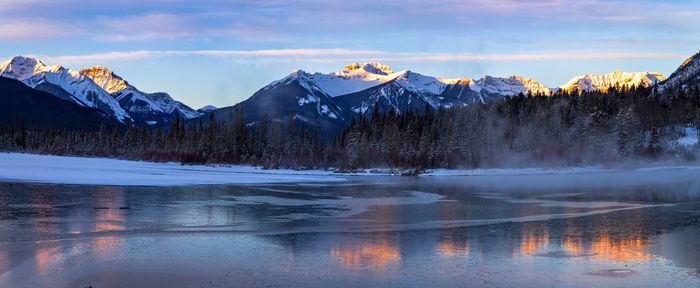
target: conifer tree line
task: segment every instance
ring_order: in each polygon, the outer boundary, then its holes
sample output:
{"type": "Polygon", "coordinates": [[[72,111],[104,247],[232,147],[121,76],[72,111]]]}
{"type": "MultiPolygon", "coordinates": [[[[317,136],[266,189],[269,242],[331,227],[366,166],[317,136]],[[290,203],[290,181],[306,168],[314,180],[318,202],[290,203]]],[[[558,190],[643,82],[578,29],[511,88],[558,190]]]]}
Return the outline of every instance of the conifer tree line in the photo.
{"type": "Polygon", "coordinates": [[[605,163],[637,158],[653,159],[665,156],[676,157],[683,161],[695,160],[697,152],[667,146],[668,139],[677,138],[685,132],[685,127],[700,128],[700,92],[695,85],[688,94],[677,90],[656,96],[650,96],[650,89],[641,87],[615,87],[606,91],[559,93],[552,96],[534,95],[519,95],[500,100],[447,109],[438,109],[434,114],[427,106],[422,114],[414,111],[398,114],[393,110],[381,115],[376,110],[366,117],[362,116],[332,142],[331,150],[343,152],[348,168],[380,167],[456,168],[540,166],[544,165],[567,166],[605,163]]]}
{"type": "Polygon", "coordinates": [[[422,111],[388,111],[382,114],[376,109],[366,114],[357,115],[342,132],[327,138],[320,137],[317,128],[307,126],[290,115],[265,117],[253,123],[242,118],[243,112],[235,109],[224,121],[214,122],[213,114],[209,114],[209,125],[202,125],[202,121],[184,121],[178,118],[167,127],[132,126],[108,128],[103,124],[100,131],[69,130],[58,127],[41,128],[19,119],[10,123],[0,123],[0,150],[46,154],[117,158],[160,162],[173,161],[185,164],[247,164],[275,168],[311,169],[333,167],[348,170],[362,168],[464,168],[556,165],[561,166],[599,164],[634,158],[674,157],[683,160],[694,160],[698,151],[668,149],[666,140],[681,135],[686,127],[700,128],[700,90],[697,85],[682,89],[674,89],[660,93],[641,87],[615,87],[604,91],[560,93],[550,96],[522,94],[500,100],[460,107],[440,108],[435,112],[428,106],[422,111]]]}

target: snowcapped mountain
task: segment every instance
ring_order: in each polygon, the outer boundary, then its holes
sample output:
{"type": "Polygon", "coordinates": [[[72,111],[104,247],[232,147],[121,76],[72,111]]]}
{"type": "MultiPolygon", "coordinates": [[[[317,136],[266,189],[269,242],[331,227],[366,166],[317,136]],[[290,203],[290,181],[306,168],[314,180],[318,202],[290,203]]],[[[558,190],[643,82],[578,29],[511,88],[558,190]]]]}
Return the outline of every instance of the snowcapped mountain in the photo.
{"type": "Polygon", "coordinates": [[[700,84],[700,51],[695,54],[689,58],[684,61],[667,79],[658,86],[658,92],[662,92],[666,90],[680,88],[686,89],[688,87],[685,85],[696,84],[700,84]]]}
{"type": "MultiPolygon", "coordinates": [[[[254,124],[265,116],[269,118],[284,119],[293,115],[294,119],[300,120],[308,125],[316,126],[323,132],[335,131],[340,127],[346,126],[350,119],[349,111],[338,105],[337,101],[320,88],[314,79],[313,75],[300,70],[296,70],[289,75],[282,79],[273,82],[259,90],[246,100],[234,106],[220,108],[212,111],[215,121],[231,122],[231,118],[238,109],[243,112],[243,117],[250,124],[254,124]]],[[[205,123],[208,123],[208,114],[199,118],[205,123]]]]}
{"type": "Polygon", "coordinates": [[[263,113],[257,113],[260,117],[266,113],[271,116],[276,114],[283,115],[287,115],[293,111],[296,117],[310,124],[320,124],[313,120],[319,118],[329,120],[333,122],[338,121],[344,121],[349,119],[347,112],[334,101],[332,96],[325,92],[317,83],[312,75],[301,70],[295,70],[288,76],[265,87],[246,100],[241,103],[244,111],[251,112],[254,110],[264,109],[263,113]]]}
{"type": "Polygon", "coordinates": [[[226,120],[234,109],[240,108],[250,124],[267,115],[271,117],[286,117],[292,113],[296,119],[329,131],[345,127],[351,118],[358,113],[367,113],[376,107],[381,113],[393,108],[399,113],[408,110],[422,111],[426,106],[433,110],[443,107],[465,106],[476,103],[483,103],[520,94],[551,95],[557,91],[584,91],[601,90],[620,85],[641,85],[647,87],[664,81],[658,86],[660,90],[685,84],[689,80],[700,80],[700,52],[689,59],[666,81],[660,74],[645,72],[629,73],[617,71],[604,75],[590,74],[575,77],[560,87],[551,89],[531,79],[515,75],[507,77],[484,76],[478,79],[460,78],[443,78],[423,75],[409,70],[395,72],[388,66],[377,62],[355,63],[345,66],[342,70],[325,74],[296,70],[282,79],[272,82],[259,90],[248,99],[234,106],[219,108],[208,106],[195,110],[175,100],[166,93],[147,93],[139,90],[107,68],[97,66],[77,71],[59,66],[48,66],[33,58],[18,56],[0,66],[0,76],[18,80],[32,88],[43,91],[85,107],[95,108],[123,123],[167,124],[178,116],[185,119],[208,118],[203,116],[213,111],[217,120],[226,120]]]}
{"type": "MultiPolygon", "coordinates": [[[[346,105],[355,113],[364,112],[368,109],[372,109],[375,103],[381,104],[380,110],[392,108],[398,111],[404,111],[409,108],[418,108],[422,110],[427,103],[434,109],[443,106],[466,105],[524,93],[549,95],[552,93],[549,88],[533,80],[518,76],[511,76],[506,78],[485,76],[477,80],[462,78],[452,79],[427,76],[407,70],[396,72],[392,71],[390,67],[376,62],[356,63],[345,66],[344,70],[327,74],[319,73],[310,74],[302,71],[305,76],[306,82],[315,87],[346,105]]],[[[263,89],[269,89],[285,79],[271,83],[263,89]]],[[[291,74],[300,73],[296,71],[291,74]]]]}
{"type": "Polygon", "coordinates": [[[62,99],[70,101],[86,107],[95,108],[116,119],[122,123],[132,122],[137,124],[146,123],[150,125],[159,124],[167,124],[178,115],[183,118],[195,118],[203,114],[177,101],[176,101],[166,93],[146,93],[139,90],[111,71],[106,68],[97,66],[77,71],[57,65],[48,66],[36,59],[22,56],[16,56],[0,66],[0,76],[17,80],[32,88],[52,94],[62,99]]]}
{"type": "MultiPolygon", "coordinates": [[[[463,78],[452,79],[427,76],[407,70],[395,72],[388,66],[375,62],[355,63],[345,66],[343,70],[327,74],[321,73],[309,73],[297,69],[287,76],[271,83],[261,89],[248,99],[237,105],[243,109],[246,118],[251,122],[258,121],[265,113],[269,116],[286,115],[293,111],[296,117],[312,125],[334,129],[346,126],[350,118],[358,113],[370,111],[376,106],[381,113],[393,108],[399,113],[408,110],[423,111],[427,105],[434,110],[442,107],[463,106],[479,102],[484,103],[489,101],[523,93],[550,95],[552,92],[545,86],[533,80],[514,75],[505,78],[485,76],[477,80],[463,78]]],[[[224,119],[233,107],[224,107],[215,111],[216,120],[224,119]]]]}
{"type": "Polygon", "coordinates": [[[401,73],[394,73],[388,66],[375,62],[367,63],[356,63],[345,66],[344,70],[329,73],[329,74],[318,73],[309,74],[308,77],[321,89],[327,94],[333,97],[352,93],[366,89],[393,80],[398,77],[401,73]]]}
{"type": "Polygon", "coordinates": [[[218,109],[218,108],[212,105],[207,105],[205,106],[200,108],[195,111],[202,113],[203,114],[208,113],[214,110],[218,109]]]}
{"type": "Polygon", "coordinates": [[[563,85],[559,86],[559,89],[572,92],[577,91],[582,92],[586,91],[605,90],[611,87],[620,86],[638,86],[649,87],[657,83],[660,83],[666,79],[659,73],[641,72],[635,72],[631,73],[618,71],[601,75],[597,74],[589,74],[577,76],[573,78],[563,85]]]}
{"type": "MultiPolygon", "coordinates": [[[[504,78],[485,76],[476,81],[465,78],[459,78],[453,79],[427,76],[407,70],[396,72],[392,71],[390,67],[376,62],[356,63],[345,66],[344,70],[327,74],[317,73],[309,74],[312,81],[327,94],[333,97],[354,93],[392,81],[395,81],[405,89],[417,93],[438,95],[451,85],[467,82],[476,83],[471,88],[476,91],[486,89],[488,93],[495,93],[510,96],[522,93],[543,94],[548,95],[552,92],[545,86],[534,81],[517,75],[504,78]]],[[[267,86],[275,86],[276,81],[267,86]]]]}
{"type": "Polygon", "coordinates": [[[170,122],[178,115],[186,119],[198,117],[203,114],[198,112],[178,101],[176,101],[166,93],[161,92],[153,93],[146,93],[139,90],[105,67],[94,66],[90,68],[80,70],[79,73],[88,77],[118,101],[122,108],[129,112],[132,117],[138,122],[144,122],[150,124],[165,124],[170,122]]]}
{"type": "Polygon", "coordinates": [[[498,77],[484,76],[478,80],[476,82],[481,89],[485,89],[488,93],[509,96],[513,96],[521,93],[524,94],[534,94],[551,95],[552,91],[547,87],[531,79],[522,77],[517,75],[513,75],[505,78],[498,77]]]}
{"type": "Polygon", "coordinates": [[[21,81],[28,86],[54,95],[65,100],[72,101],[82,106],[96,108],[123,123],[133,120],[131,116],[119,105],[118,101],[94,82],[87,76],[81,74],[77,71],[57,65],[51,66],[47,66],[43,63],[35,59],[21,56],[16,56],[0,66],[0,76],[21,81]]]}

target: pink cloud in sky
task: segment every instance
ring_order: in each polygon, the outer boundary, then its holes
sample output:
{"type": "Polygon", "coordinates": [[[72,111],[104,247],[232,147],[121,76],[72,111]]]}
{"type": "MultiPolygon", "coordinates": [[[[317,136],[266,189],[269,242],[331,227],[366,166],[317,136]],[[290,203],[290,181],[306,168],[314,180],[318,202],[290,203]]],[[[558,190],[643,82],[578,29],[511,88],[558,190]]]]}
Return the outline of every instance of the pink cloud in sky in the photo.
{"type": "Polygon", "coordinates": [[[625,59],[682,59],[685,55],[669,53],[602,53],[594,51],[571,51],[555,53],[515,54],[483,54],[461,53],[421,53],[395,52],[372,50],[331,49],[266,49],[262,50],[195,50],[191,51],[183,50],[147,50],[100,53],[81,55],[47,56],[37,56],[53,63],[70,64],[85,64],[104,63],[112,61],[137,60],[161,57],[179,57],[196,56],[227,57],[249,62],[265,60],[292,62],[300,60],[315,62],[344,61],[371,61],[369,60],[400,62],[500,62],[527,61],[570,60],[625,59]]]}

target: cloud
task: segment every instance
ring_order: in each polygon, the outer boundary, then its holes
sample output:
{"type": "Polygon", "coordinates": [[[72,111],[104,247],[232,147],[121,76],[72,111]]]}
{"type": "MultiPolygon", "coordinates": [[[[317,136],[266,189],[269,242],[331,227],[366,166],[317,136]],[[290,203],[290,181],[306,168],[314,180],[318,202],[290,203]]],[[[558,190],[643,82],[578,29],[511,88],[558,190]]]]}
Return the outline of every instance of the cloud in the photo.
{"type": "Polygon", "coordinates": [[[1,20],[0,25],[0,40],[12,42],[39,42],[51,40],[58,38],[77,35],[83,33],[82,29],[73,25],[48,20],[39,18],[25,19],[27,18],[10,18],[1,20]]]}
{"type": "MultiPolygon", "coordinates": [[[[175,39],[183,37],[192,37],[233,36],[247,33],[249,29],[233,20],[240,16],[234,12],[204,12],[202,13],[151,13],[140,15],[132,15],[121,17],[108,17],[102,16],[97,18],[96,25],[101,27],[97,34],[99,39],[113,41],[136,41],[158,39],[175,39]]],[[[256,32],[260,33],[259,28],[256,32]]]]}
{"type": "Polygon", "coordinates": [[[570,60],[630,59],[683,59],[685,55],[666,53],[603,53],[587,51],[572,51],[553,53],[515,54],[487,54],[455,53],[393,52],[377,50],[327,49],[265,49],[262,50],[146,50],[119,52],[113,52],[79,55],[51,56],[38,57],[50,62],[63,65],[76,64],[82,64],[93,65],[116,61],[122,61],[146,59],[161,57],[176,57],[199,56],[234,58],[239,61],[268,61],[291,62],[299,61],[320,62],[343,61],[349,62],[356,61],[371,61],[369,60],[400,62],[506,62],[529,61],[570,60]]]}
{"type": "MultiPolygon", "coordinates": [[[[32,0],[22,1],[0,0],[0,25],[11,25],[9,18],[33,19],[40,15],[54,23],[70,23],[75,27],[86,27],[80,30],[68,29],[74,33],[52,34],[59,36],[88,36],[105,41],[123,41],[178,40],[184,38],[209,38],[216,37],[253,42],[306,41],[322,38],[369,38],[396,35],[407,37],[407,33],[418,32],[424,37],[442,34],[458,35],[463,32],[472,35],[487,32],[492,35],[521,35],[521,39],[544,36],[553,30],[565,30],[569,35],[590,36],[603,27],[607,28],[601,34],[614,30],[618,34],[630,31],[642,32],[646,30],[667,31],[671,27],[679,30],[675,34],[691,33],[700,23],[700,7],[688,3],[645,0],[633,1],[582,0],[578,1],[552,0],[445,0],[425,1],[415,0],[357,1],[310,0],[292,1],[205,0],[199,1],[161,0],[118,0],[106,5],[98,1],[62,0],[32,0]]],[[[1,33],[13,35],[13,39],[21,39],[12,27],[7,26],[1,33]]]]}
{"type": "Polygon", "coordinates": [[[50,63],[61,65],[82,64],[96,65],[102,63],[117,61],[147,59],[161,56],[165,56],[164,51],[153,51],[142,50],[138,51],[116,52],[97,53],[95,54],[78,55],[50,56],[30,55],[33,57],[39,58],[50,63]]]}
{"type": "Polygon", "coordinates": [[[195,50],[191,51],[185,50],[146,50],[100,53],[81,55],[47,56],[36,56],[50,62],[60,64],[80,64],[101,63],[113,61],[134,60],[173,56],[191,56],[195,55],[219,57],[240,57],[249,58],[272,57],[276,58],[285,57],[301,57],[310,58],[322,56],[346,56],[371,57],[383,55],[389,55],[389,52],[368,50],[332,49],[266,49],[262,50],[195,50]]]}
{"type": "Polygon", "coordinates": [[[424,61],[441,62],[503,62],[526,61],[568,60],[589,60],[612,59],[676,59],[683,58],[685,55],[666,53],[608,53],[584,52],[570,51],[572,52],[548,53],[522,54],[482,54],[460,53],[448,53],[428,54],[420,53],[412,55],[405,54],[401,57],[394,57],[384,58],[385,61],[415,61],[420,62],[424,61]]]}

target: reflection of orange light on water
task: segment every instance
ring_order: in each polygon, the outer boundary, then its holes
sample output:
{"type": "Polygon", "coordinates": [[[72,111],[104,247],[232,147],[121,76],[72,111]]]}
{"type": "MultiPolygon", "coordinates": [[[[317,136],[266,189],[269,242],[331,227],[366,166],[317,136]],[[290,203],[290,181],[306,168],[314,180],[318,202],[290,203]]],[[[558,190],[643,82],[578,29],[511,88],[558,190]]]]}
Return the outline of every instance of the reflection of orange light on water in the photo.
{"type": "Polygon", "coordinates": [[[37,274],[42,274],[47,273],[51,266],[53,261],[56,259],[56,255],[60,249],[59,247],[49,247],[47,248],[37,248],[35,251],[35,261],[37,274]]]}
{"type": "Polygon", "coordinates": [[[513,253],[514,257],[521,255],[530,255],[537,251],[537,250],[546,246],[549,244],[549,235],[547,229],[536,229],[535,226],[525,226],[523,231],[522,240],[520,244],[519,250],[513,253]]]}
{"type": "Polygon", "coordinates": [[[441,241],[439,244],[437,249],[439,253],[444,254],[449,254],[453,255],[460,254],[468,255],[469,253],[469,246],[467,242],[465,242],[441,241]]]}
{"type": "Polygon", "coordinates": [[[89,243],[92,256],[98,260],[104,259],[114,254],[119,247],[118,243],[119,244],[124,243],[125,239],[121,237],[97,237],[89,243]]]}
{"type": "Polygon", "coordinates": [[[370,242],[351,245],[340,245],[332,248],[330,252],[331,256],[338,259],[342,267],[349,269],[358,269],[367,268],[373,270],[384,270],[388,265],[398,263],[401,257],[397,247],[386,240],[383,240],[378,242],[370,242]]]}
{"type": "Polygon", "coordinates": [[[645,261],[650,260],[650,255],[643,252],[645,246],[644,242],[641,238],[631,239],[623,239],[613,240],[609,237],[601,237],[593,241],[591,249],[591,253],[595,253],[595,257],[619,262],[630,261],[645,261]]]}
{"type": "Polygon", "coordinates": [[[583,240],[580,238],[567,237],[562,244],[563,249],[572,255],[577,255],[590,254],[590,258],[617,262],[636,261],[646,261],[650,259],[650,254],[643,252],[646,246],[645,242],[642,238],[624,239],[614,239],[609,236],[601,236],[594,239],[589,248],[584,247],[583,240]]]}
{"type": "Polygon", "coordinates": [[[549,241],[548,234],[542,235],[531,235],[523,239],[521,244],[519,253],[522,255],[528,255],[532,254],[539,249],[548,245],[549,241]]]}
{"type": "Polygon", "coordinates": [[[562,248],[572,255],[577,255],[584,254],[585,250],[583,246],[583,240],[580,238],[567,237],[562,244],[562,248]]]}
{"type": "Polygon", "coordinates": [[[110,231],[121,230],[125,229],[123,225],[115,224],[107,222],[99,222],[101,223],[96,223],[94,229],[93,227],[92,232],[97,232],[110,231]]]}
{"type": "Polygon", "coordinates": [[[94,227],[91,231],[96,232],[122,230],[126,227],[122,224],[124,221],[124,217],[123,210],[118,210],[115,208],[123,206],[123,193],[116,188],[112,187],[104,187],[101,191],[104,195],[101,200],[105,202],[101,205],[111,209],[103,209],[97,210],[94,227]]]}
{"type": "Polygon", "coordinates": [[[108,209],[103,210],[97,210],[100,211],[96,217],[96,221],[95,225],[92,230],[92,232],[114,231],[117,230],[124,230],[125,226],[122,224],[124,220],[124,216],[120,210],[108,209]]]}

